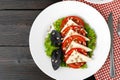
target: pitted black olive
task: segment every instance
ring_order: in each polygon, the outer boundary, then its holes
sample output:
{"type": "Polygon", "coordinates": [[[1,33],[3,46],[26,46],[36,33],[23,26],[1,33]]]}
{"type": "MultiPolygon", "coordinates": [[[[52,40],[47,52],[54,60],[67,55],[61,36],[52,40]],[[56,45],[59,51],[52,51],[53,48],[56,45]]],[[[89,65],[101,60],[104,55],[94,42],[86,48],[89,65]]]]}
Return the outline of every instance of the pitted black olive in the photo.
{"type": "Polygon", "coordinates": [[[51,34],[50,35],[51,37],[50,38],[52,42],[53,45],[57,47],[59,47],[61,45],[62,39],[60,38],[62,38],[60,33],[55,30],[52,30],[51,34]]]}
{"type": "Polygon", "coordinates": [[[61,63],[63,54],[61,49],[56,49],[58,50],[54,50],[52,53],[52,55],[51,60],[53,69],[56,70],[59,68],[61,63]]]}

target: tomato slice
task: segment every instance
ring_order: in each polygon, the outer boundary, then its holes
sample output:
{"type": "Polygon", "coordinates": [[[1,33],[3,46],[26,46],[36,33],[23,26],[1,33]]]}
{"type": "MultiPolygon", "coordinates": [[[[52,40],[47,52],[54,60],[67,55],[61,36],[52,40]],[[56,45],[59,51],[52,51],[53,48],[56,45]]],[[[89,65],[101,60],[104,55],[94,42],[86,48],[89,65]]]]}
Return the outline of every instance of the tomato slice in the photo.
{"type": "Polygon", "coordinates": [[[73,35],[69,37],[64,40],[64,42],[62,42],[62,48],[64,52],[66,51],[72,41],[74,41],[81,44],[86,46],[86,42],[84,38],[78,35],[73,35]]]}
{"type": "Polygon", "coordinates": [[[64,19],[63,20],[61,26],[61,30],[67,22],[67,21],[71,19],[72,20],[76,23],[81,26],[84,26],[84,22],[80,17],[74,16],[69,16],[64,19]]]}
{"type": "Polygon", "coordinates": [[[62,31],[61,33],[62,37],[65,37],[69,30],[71,29],[76,32],[84,36],[86,35],[86,31],[84,30],[85,29],[79,26],[72,25],[70,26],[69,26],[62,31]]]}
{"type": "Polygon", "coordinates": [[[87,63],[85,62],[81,62],[77,63],[72,63],[67,65],[72,68],[77,68],[75,69],[79,68],[85,64],[87,63]]]}
{"type": "Polygon", "coordinates": [[[88,53],[84,50],[80,48],[74,48],[70,49],[66,54],[65,52],[64,59],[66,61],[74,50],[81,53],[82,54],[86,56],[87,54],[88,53]]]}
{"type": "MultiPolygon", "coordinates": [[[[64,57],[64,61],[68,61],[67,60],[74,50],[75,50],[85,55],[87,55],[87,53],[85,52],[86,51],[80,48],[73,48],[67,52],[64,57]]],[[[74,68],[79,68],[87,62],[79,62],[75,63],[67,64],[69,67],[74,68]]]]}

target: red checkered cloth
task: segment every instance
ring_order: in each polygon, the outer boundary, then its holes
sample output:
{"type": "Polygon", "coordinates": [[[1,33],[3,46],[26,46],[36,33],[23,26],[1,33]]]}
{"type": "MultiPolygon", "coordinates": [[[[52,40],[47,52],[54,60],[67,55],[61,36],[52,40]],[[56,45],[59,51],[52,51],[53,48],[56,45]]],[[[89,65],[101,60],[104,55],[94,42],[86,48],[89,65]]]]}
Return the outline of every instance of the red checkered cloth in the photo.
{"type": "Polygon", "coordinates": [[[115,0],[112,2],[107,3],[103,4],[98,4],[90,3],[86,1],[82,0],[77,0],[75,1],[79,1],[87,4],[97,9],[102,15],[105,19],[107,22],[108,16],[110,13],[111,11],[113,14],[113,23],[114,27],[113,25],[114,31],[114,58],[116,73],[115,71],[116,76],[113,78],[110,77],[110,58],[109,55],[106,61],[100,70],[96,73],[94,75],[96,79],[97,80],[120,80],[120,36],[118,36],[117,32],[118,20],[119,16],[120,18],[120,0],[115,0]]]}

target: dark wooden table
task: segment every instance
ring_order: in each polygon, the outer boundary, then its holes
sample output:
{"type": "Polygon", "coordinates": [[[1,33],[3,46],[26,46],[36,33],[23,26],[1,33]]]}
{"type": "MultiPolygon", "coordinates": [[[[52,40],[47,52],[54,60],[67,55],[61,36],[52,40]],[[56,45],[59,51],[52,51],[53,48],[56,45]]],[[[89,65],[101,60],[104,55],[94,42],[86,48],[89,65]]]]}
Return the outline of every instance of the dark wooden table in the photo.
{"type": "MultiPolygon", "coordinates": [[[[29,49],[29,32],[32,24],[37,15],[45,8],[51,4],[57,2],[61,0],[0,0],[0,80],[54,80],[46,75],[40,70],[39,69],[35,64],[31,56],[29,49]]],[[[92,77],[91,77],[85,80],[95,80],[93,75],[92,77]]]]}

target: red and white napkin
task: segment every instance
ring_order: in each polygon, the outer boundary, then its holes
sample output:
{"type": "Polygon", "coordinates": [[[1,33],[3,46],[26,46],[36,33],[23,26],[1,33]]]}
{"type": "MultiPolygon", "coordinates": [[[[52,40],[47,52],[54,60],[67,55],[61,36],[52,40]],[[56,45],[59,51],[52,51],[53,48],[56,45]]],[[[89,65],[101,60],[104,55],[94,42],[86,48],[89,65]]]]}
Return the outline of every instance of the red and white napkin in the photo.
{"type": "MultiPolygon", "coordinates": [[[[113,21],[114,35],[114,58],[116,73],[115,72],[116,76],[113,78],[111,78],[110,75],[110,58],[109,55],[105,63],[100,70],[96,73],[94,75],[96,79],[97,80],[120,80],[120,36],[118,36],[117,31],[118,18],[120,17],[120,0],[115,0],[112,2],[107,3],[103,4],[98,4],[90,3],[86,1],[82,0],[77,0],[75,1],[79,1],[87,4],[93,7],[99,11],[105,19],[107,22],[108,16],[110,13],[111,11],[113,14],[113,21]]],[[[66,1],[68,0],[64,0],[66,1]]]]}

